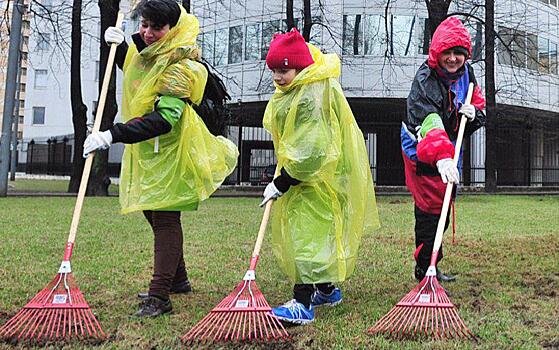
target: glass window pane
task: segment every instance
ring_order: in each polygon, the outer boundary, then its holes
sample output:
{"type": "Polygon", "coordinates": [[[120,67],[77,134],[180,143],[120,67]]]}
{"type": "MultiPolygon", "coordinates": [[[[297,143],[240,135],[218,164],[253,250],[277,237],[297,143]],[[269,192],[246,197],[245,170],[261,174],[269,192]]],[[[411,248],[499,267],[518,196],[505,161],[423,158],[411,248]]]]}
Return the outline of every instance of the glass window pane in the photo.
{"type": "Polygon", "coordinates": [[[361,22],[362,16],[360,15],[344,15],[343,18],[342,51],[344,55],[362,55],[363,37],[363,26],[361,22]]]}
{"type": "Polygon", "coordinates": [[[210,31],[212,32],[203,33],[202,36],[202,44],[203,42],[202,51],[202,57],[212,65],[214,65],[214,35],[215,35],[214,31],[210,31]]]}
{"type": "Polygon", "coordinates": [[[47,85],[47,78],[48,74],[47,70],[40,69],[36,69],[35,72],[34,88],[39,88],[46,87],[47,85]]]}
{"type": "Polygon", "coordinates": [[[33,124],[44,124],[45,114],[45,107],[33,107],[33,124]]]}
{"type": "Polygon", "coordinates": [[[428,55],[429,52],[430,38],[428,27],[428,18],[418,18],[417,41],[417,45],[418,49],[416,53],[424,55],[428,55]]]}
{"type": "Polygon", "coordinates": [[[312,19],[312,23],[314,23],[311,28],[310,38],[309,42],[314,45],[317,46],[321,46],[322,44],[322,34],[323,26],[316,23],[322,23],[322,17],[320,16],[313,16],[312,19]]]}
{"type": "Polygon", "coordinates": [[[498,30],[499,35],[502,40],[498,40],[498,63],[505,65],[511,65],[512,63],[511,53],[509,49],[511,49],[512,37],[512,30],[508,28],[503,27],[499,27],[498,30]]]}
{"type": "Polygon", "coordinates": [[[260,23],[249,25],[246,28],[245,51],[245,60],[250,61],[254,61],[259,60],[260,56],[260,51],[259,53],[260,45],[260,23]]]}
{"type": "Polygon", "coordinates": [[[280,20],[272,20],[274,21],[262,22],[262,31],[261,54],[260,58],[264,61],[268,52],[269,45],[274,33],[277,33],[281,31],[280,25],[281,25],[280,20]]]}
{"type": "Polygon", "coordinates": [[[527,68],[533,70],[538,70],[538,39],[537,35],[529,34],[527,36],[527,68]]]}
{"type": "Polygon", "coordinates": [[[228,62],[229,64],[234,63],[238,63],[242,61],[243,34],[243,27],[244,26],[240,25],[229,28],[229,43],[228,62]]]}
{"type": "Polygon", "coordinates": [[[412,41],[414,37],[415,16],[392,16],[392,51],[393,55],[400,56],[412,56],[412,51],[413,45],[412,41]]]}
{"type": "Polygon", "coordinates": [[[557,44],[555,43],[550,43],[549,55],[549,59],[550,73],[555,74],[559,73],[558,72],[557,52],[557,44]]]}
{"type": "Polygon", "coordinates": [[[526,45],[526,36],[525,32],[521,31],[515,31],[513,37],[513,65],[519,67],[526,67],[526,54],[527,50],[526,45]]]}
{"type": "Polygon", "coordinates": [[[539,37],[538,40],[538,53],[539,71],[543,73],[548,73],[549,71],[549,40],[541,37],[539,37]]]}
{"type": "Polygon", "coordinates": [[[229,34],[228,32],[229,28],[223,28],[215,31],[215,46],[214,63],[216,66],[223,65],[227,63],[228,53],[228,44],[229,34]]]}
{"type": "Polygon", "coordinates": [[[364,33],[363,37],[364,43],[364,55],[384,56],[386,49],[385,23],[383,17],[376,15],[365,15],[363,20],[364,24],[363,25],[364,33]]]}

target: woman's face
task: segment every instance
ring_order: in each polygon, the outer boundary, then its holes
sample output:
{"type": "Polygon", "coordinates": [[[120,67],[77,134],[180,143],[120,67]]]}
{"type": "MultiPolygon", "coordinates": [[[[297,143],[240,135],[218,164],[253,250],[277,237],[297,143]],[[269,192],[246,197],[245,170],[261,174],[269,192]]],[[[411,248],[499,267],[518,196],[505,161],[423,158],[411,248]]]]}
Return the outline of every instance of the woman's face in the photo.
{"type": "Polygon", "coordinates": [[[280,86],[286,86],[290,84],[298,73],[299,72],[295,69],[290,69],[281,68],[277,69],[272,69],[273,77],[274,82],[280,86]]]}
{"type": "Polygon", "coordinates": [[[443,51],[439,57],[438,61],[439,67],[446,69],[450,73],[454,73],[460,69],[464,65],[466,58],[464,54],[456,52],[452,49],[448,49],[443,51]]]}
{"type": "Polygon", "coordinates": [[[140,24],[139,33],[142,40],[149,46],[154,43],[161,39],[163,36],[169,32],[170,28],[169,24],[164,25],[166,26],[160,27],[156,26],[154,23],[142,17],[140,24]]]}

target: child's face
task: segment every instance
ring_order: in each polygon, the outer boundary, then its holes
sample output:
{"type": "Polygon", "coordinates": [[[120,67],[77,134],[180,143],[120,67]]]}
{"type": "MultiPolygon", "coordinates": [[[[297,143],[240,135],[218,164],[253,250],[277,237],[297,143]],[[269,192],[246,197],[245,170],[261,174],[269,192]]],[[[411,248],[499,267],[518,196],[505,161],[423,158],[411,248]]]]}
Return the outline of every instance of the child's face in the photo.
{"type": "Polygon", "coordinates": [[[299,71],[295,69],[290,69],[280,68],[278,69],[272,69],[273,76],[274,82],[280,86],[286,86],[290,84],[299,72],[299,71]]]}
{"type": "Polygon", "coordinates": [[[464,54],[457,52],[452,49],[447,49],[440,54],[438,61],[439,67],[446,69],[450,73],[454,73],[464,65],[466,58],[464,54]]]}
{"type": "Polygon", "coordinates": [[[161,39],[168,31],[169,33],[170,28],[169,24],[164,25],[166,26],[160,27],[156,26],[153,22],[146,19],[145,20],[142,16],[140,24],[139,33],[142,40],[149,46],[154,43],[161,39]]]}

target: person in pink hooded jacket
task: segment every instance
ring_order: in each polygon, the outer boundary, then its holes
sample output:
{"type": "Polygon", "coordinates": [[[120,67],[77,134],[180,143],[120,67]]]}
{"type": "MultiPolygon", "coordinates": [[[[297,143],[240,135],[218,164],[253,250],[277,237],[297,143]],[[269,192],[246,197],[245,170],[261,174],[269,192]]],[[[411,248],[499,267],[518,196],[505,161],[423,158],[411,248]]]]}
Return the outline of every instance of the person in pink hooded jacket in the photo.
{"type": "MultiPolygon", "coordinates": [[[[474,75],[473,68],[466,62],[471,55],[471,41],[470,34],[459,19],[450,16],[440,24],[433,35],[429,50],[428,60],[420,66],[414,79],[407,101],[407,116],[401,127],[401,143],[405,168],[406,184],[412,194],[415,204],[415,236],[416,250],[414,256],[416,260],[415,276],[418,280],[422,280],[429,265],[438,221],[440,215],[447,182],[458,184],[462,161],[461,157],[457,167],[453,165],[454,147],[462,113],[468,120],[465,131],[465,137],[470,135],[485,124],[486,119],[483,112],[485,101],[474,75]],[[465,104],[466,94],[470,82],[474,83],[474,93],[470,104],[465,104]]],[[[454,276],[446,275],[437,269],[437,278],[443,282],[455,280],[454,276]]],[[[443,251],[441,246],[437,262],[443,258],[443,251]]]]}

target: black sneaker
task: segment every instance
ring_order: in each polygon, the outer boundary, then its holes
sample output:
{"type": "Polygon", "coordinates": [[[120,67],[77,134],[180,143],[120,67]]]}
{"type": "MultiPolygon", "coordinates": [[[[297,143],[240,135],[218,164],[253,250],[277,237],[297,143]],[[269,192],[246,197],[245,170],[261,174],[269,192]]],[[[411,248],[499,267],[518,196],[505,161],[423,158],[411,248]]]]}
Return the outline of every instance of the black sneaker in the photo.
{"type": "Polygon", "coordinates": [[[172,311],[172,305],[169,299],[165,300],[150,296],[146,298],[139,304],[140,308],[133,316],[138,318],[149,317],[156,317],[169,312],[172,311]]]}
{"type": "Polygon", "coordinates": [[[456,277],[453,275],[444,273],[438,269],[437,270],[437,280],[441,282],[452,282],[456,280],[456,277]]]}
{"type": "MultiPolygon", "coordinates": [[[[187,280],[188,281],[181,282],[172,286],[170,290],[170,294],[187,294],[191,292],[192,292],[191,286],[189,281],[187,280]]],[[[148,292],[139,292],[137,295],[139,298],[144,299],[148,297],[149,296],[148,292]]]]}
{"type": "MultiPolygon", "coordinates": [[[[439,282],[452,282],[456,280],[456,278],[454,275],[446,274],[441,271],[437,268],[437,273],[436,277],[439,282]]],[[[426,270],[423,270],[423,269],[416,265],[415,267],[414,274],[415,277],[418,281],[422,281],[425,276],[426,270]]]]}

